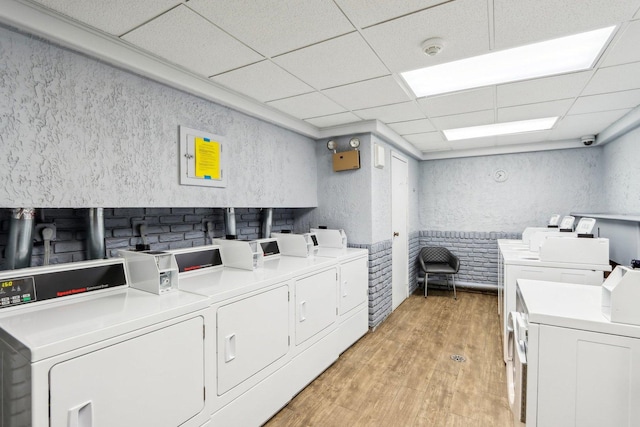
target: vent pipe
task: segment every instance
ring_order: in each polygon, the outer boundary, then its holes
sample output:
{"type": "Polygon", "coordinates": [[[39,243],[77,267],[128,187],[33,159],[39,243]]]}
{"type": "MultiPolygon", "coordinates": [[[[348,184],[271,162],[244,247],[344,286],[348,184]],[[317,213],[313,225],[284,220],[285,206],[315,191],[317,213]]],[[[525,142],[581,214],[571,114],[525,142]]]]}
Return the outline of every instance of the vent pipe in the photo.
{"type": "Polygon", "coordinates": [[[12,210],[8,240],[5,251],[5,269],[9,270],[28,267],[31,265],[31,258],[33,243],[33,234],[35,218],[35,208],[17,208],[12,210]]]}
{"type": "Polygon", "coordinates": [[[234,208],[225,208],[224,212],[225,234],[227,239],[236,239],[237,235],[236,226],[236,221],[235,212],[234,208]]]}
{"type": "Polygon", "coordinates": [[[88,217],[87,240],[86,238],[87,250],[87,259],[105,259],[105,240],[104,217],[103,208],[89,208],[88,217]]]}
{"type": "Polygon", "coordinates": [[[265,208],[262,212],[262,228],[261,230],[262,234],[261,238],[269,238],[271,235],[273,219],[273,208],[265,208]]]}

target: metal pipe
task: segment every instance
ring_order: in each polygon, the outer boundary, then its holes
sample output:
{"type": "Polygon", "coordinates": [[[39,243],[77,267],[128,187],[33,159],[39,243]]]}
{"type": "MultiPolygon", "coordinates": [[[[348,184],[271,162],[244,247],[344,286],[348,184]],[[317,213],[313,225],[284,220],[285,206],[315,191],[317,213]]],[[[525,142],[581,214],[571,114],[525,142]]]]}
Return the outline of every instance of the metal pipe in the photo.
{"type": "Polygon", "coordinates": [[[9,270],[19,268],[29,267],[31,264],[31,258],[33,243],[33,234],[35,218],[35,208],[17,208],[12,210],[8,241],[6,248],[6,255],[5,268],[9,270]]]}
{"type": "Polygon", "coordinates": [[[271,235],[273,220],[273,208],[264,208],[262,214],[262,226],[261,228],[262,238],[269,238],[271,235]]]}
{"type": "Polygon", "coordinates": [[[227,239],[235,239],[237,235],[236,226],[236,221],[235,212],[234,208],[225,208],[224,212],[225,234],[227,239]]]}
{"type": "Polygon", "coordinates": [[[105,240],[104,217],[103,208],[89,208],[88,213],[88,221],[86,245],[87,245],[87,259],[105,259],[105,240]]]}

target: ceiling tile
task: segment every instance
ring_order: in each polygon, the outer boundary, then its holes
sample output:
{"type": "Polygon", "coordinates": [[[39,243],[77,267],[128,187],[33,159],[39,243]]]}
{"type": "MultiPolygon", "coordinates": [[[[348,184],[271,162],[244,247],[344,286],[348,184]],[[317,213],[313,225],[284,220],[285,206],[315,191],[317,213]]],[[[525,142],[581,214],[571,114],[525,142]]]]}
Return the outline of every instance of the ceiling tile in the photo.
{"type": "Polygon", "coordinates": [[[550,137],[554,140],[570,139],[579,138],[585,135],[596,135],[606,128],[612,123],[620,118],[630,111],[630,109],[621,110],[566,116],[557,123],[550,137]]]}
{"type": "Polygon", "coordinates": [[[325,90],[322,92],[349,110],[355,110],[397,103],[410,100],[409,97],[391,75],[333,88],[325,90]]]}
{"type": "Polygon", "coordinates": [[[402,103],[353,111],[364,119],[376,119],[386,123],[389,123],[406,120],[422,119],[426,118],[424,114],[416,103],[412,101],[402,103]]]}
{"type": "Polygon", "coordinates": [[[346,124],[361,121],[359,117],[354,114],[350,112],[345,112],[343,113],[333,114],[331,115],[307,119],[305,120],[315,126],[321,128],[334,126],[346,124]]]}
{"type": "Polygon", "coordinates": [[[313,88],[293,76],[289,73],[268,60],[266,60],[221,74],[210,78],[215,82],[251,97],[259,101],[264,102],[293,96],[305,93],[312,92],[313,88]],[[264,84],[265,80],[270,84],[264,84]]]}
{"type": "Polygon", "coordinates": [[[461,113],[485,110],[495,108],[495,86],[437,96],[424,98],[419,98],[418,101],[424,108],[429,117],[436,117],[461,113]]]}
{"type": "Polygon", "coordinates": [[[495,145],[495,137],[484,137],[482,138],[477,138],[465,140],[454,141],[450,142],[451,150],[463,150],[481,148],[491,147],[495,145]]]}
{"type": "Polygon", "coordinates": [[[450,0],[396,0],[392,1],[384,0],[368,0],[364,2],[361,0],[336,0],[336,2],[354,24],[360,28],[366,27],[375,24],[402,16],[443,3],[450,0]]]}
{"type": "Polygon", "coordinates": [[[438,128],[436,129],[443,130],[491,124],[495,123],[495,115],[494,110],[485,110],[483,111],[460,114],[431,118],[432,123],[438,128]]]}
{"type": "Polygon", "coordinates": [[[274,56],[354,31],[354,27],[335,4],[330,1],[266,0],[257,2],[252,0],[217,1],[205,0],[191,0],[186,4],[238,39],[252,47],[265,56],[274,56]]]}
{"type": "Polygon", "coordinates": [[[640,21],[631,21],[622,34],[616,39],[614,44],[607,49],[601,66],[605,67],[640,61],[640,49],[637,47],[640,46],[640,21]]]}
{"type": "Polygon", "coordinates": [[[269,105],[295,117],[302,119],[306,119],[340,113],[346,111],[341,107],[320,93],[316,92],[311,93],[284,99],[272,101],[267,103],[269,105]]]}
{"type": "Polygon", "coordinates": [[[146,0],[132,1],[126,0],[92,1],[46,0],[34,0],[34,1],[58,12],[113,35],[119,36],[183,2],[179,0],[146,0]]]}
{"type": "Polygon", "coordinates": [[[586,84],[593,73],[592,71],[583,71],[585,72],[574,73],[519,82],[499,85],[497,87],[497,106],[500,107],[529,104],[562,99],[574,98],[578,96],[586,84]]]}
{"type": "Polygon", "coordinates": [[[485,1],[469,0],[456,0],[419,12],[364,29],[363,33],[365,38],[387,66],[394,72],[402,72],[489,52],[489,30],[487,5],[485,1]],[[437,36],[444,40],[444,49],[436,56],[428,56],[423,53],[421,47],[424,40],[437,36]]]}
{"type": "Polygon", "coordinates": [[[633,108],[640,105],[640,89],[626,91],[579,97],[569,111],[569,114],[579,114],[620,109],[633,108]]]}
{"type": "Polygon", "coordinates": [[[440,151],[450,149],[449,144],[444,138],[440,132],[430,132],[426,133],[416,134],[406,136],[405,139],[409,142],[415,146],[420,150],[424,152],[429,151],[440,151]]]}
{"type": "Polygon", "coordinates": [[[637,0],[611,0],[607,1],[595,0],[567,1],[549,0],[493,0],[493,5],[495,49],[502,49],[560,37],[614,25],[626,20],[635,12],[638,6],[637,0]]]}
{"type": "Polygon", "coordinates": [[[418,120],[414,120],[392,123],[388,123],[388,126],[400,135],[407,135],[411,134],[431,132],[435,131],[435,128],[428,119],[422,119],[418,120]]]}
{"type": "Polygon", "coordinates": [[[512,145],[532,143],[543,142],[548,140],[552,132],[551,130],[544,131],[530,132],[512,135],[501,135],[495,137],[495,145],[512,145]]]}
{"type": "Polygon", "coordinates": [[[573,103],[574,99],[561,100],[508,107],[498,109],[498,122],[506,122],[524,120],[557,116],[561,117],[565,115],[573,103]]]}
{"type": "Polygon", "coordinates": [[[123,39],[172,62],[206,77],[259,61],[262,57],[184,6],[179,6],[123,36],[123,39]]]}
{"type": "Polygon", "coordinates": [[[388,70],[362,38],[359,33],[356,32],[336,38],[301,49],[289,53],[272,59],[282,67],[317,89],[323,89],[342,85],[372,78],[388,75],[388,70]]]}
{"type": "Polygon", "coordinates": [[[640,88],[640,62],[636,62],[629,64],[621,65],[599,69],[584,90],[581,95],[590,95],[621,91],[640,88]]]}

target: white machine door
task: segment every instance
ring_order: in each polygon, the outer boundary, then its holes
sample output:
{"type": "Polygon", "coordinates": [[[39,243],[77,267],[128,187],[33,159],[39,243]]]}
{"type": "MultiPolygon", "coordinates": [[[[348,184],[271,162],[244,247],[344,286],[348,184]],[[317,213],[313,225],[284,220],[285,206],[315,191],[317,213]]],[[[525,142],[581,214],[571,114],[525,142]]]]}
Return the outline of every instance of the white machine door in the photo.
{"type": "Polygon", "coordinates": [[[340,297],[339,314],[341,315],[351,310],[367,300],[368,296],[368,262],[367,258],[361,258],[343,264],[341,267],[340,280],[340,297]]]}
{"type": "Polygon", "coordinates": [[[336,287],[337,281],[337,273],[336,269],[330,269],[295,281],[296,320],[295,327],[296,335],[295,344],[299,345],[330,325],[334,323],[337,317],[336,287]]]}
{"type": "Polygon", "coordinates": [[[204,367],[203,318],[199,316],[57,364],[50,369],[50,427],[100,427],[104,426],[133,427],[147,426],[174,427],[181,425],[204,409],[204,367]]]}
{"type": "Polygon", "coordinates": [[[516,312],[510,312],[508,318],[508,333],[507,337],[508,353],[506,365],[507,386],[509,404],[514,417],[514,426],[524,426],[526,419],[526,383],[527,367],[525,343],[525,338],[521,336],[524,332],[524,327],[522,323],[520,314],[516,312]]]}
{"type": "Polygon", "coordinates": [[[273,363],[288,353],[289,346],[289,298],[288,286],[284,285],[231,303],[221,307],[217,310],[218,376],[218,396],[223,394],[273,363]]]}

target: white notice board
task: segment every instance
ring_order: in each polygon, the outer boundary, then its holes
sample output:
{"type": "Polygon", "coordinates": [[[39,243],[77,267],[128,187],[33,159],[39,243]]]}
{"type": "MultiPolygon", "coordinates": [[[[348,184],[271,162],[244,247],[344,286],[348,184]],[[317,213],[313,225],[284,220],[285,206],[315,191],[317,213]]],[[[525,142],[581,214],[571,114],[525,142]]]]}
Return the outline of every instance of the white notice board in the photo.
{"type": "Polygon", "coordinates": [[[227,174],[225,168],[225,141],[224,137],[206,132],[200,131],[182,126],[180,126],[180,185],[187,185],[217,187],[226,187],[226,180],[227,174]]]}

